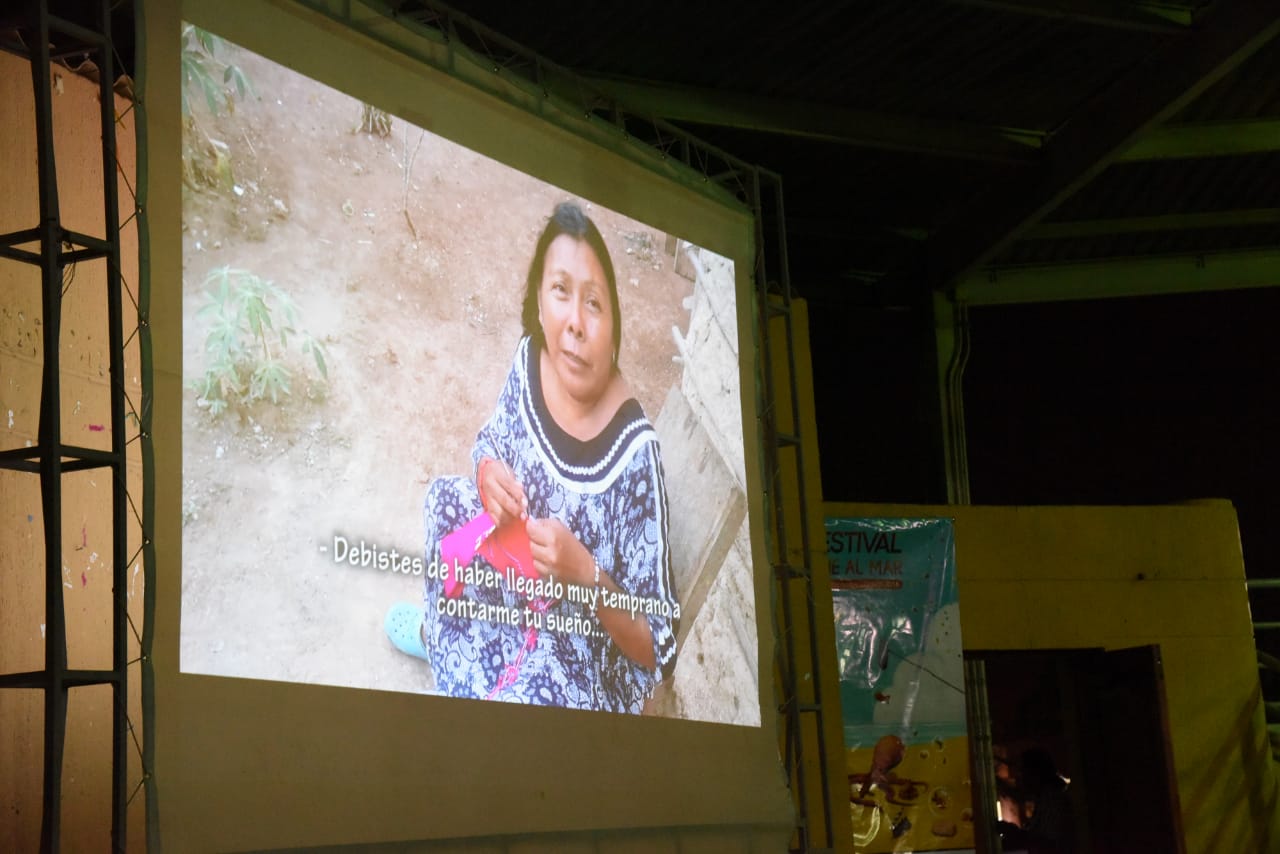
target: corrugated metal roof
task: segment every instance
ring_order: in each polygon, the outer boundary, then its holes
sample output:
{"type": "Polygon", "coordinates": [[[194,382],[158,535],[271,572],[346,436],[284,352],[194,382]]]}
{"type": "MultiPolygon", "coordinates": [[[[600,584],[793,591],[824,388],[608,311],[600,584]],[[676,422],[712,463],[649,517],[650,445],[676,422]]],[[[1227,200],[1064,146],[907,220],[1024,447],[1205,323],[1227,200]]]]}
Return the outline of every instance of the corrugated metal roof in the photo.
{"type": "Polygon", "coordinates": [[[1150,216],[1154,215],[1264,208],[1280,206],[1280,151],[1237,156],[1114,164],[1095,180],[1060,205],[1047,220],[1052,221],[1150,216]]]}
{"type": "Polygon", "coordinates": [[[1232,228],[1191,229],[1103,235],[1055,240],[1025,240],[1017,243],[996,262],[1003,265],[1037,265],[1171,255],[1208,255],[1236,250],[1255,249],[1280,245],[1280,224],[1232,228]]]}
{"type": "Polygon", "coordinates": [[[1280,116],[1280,41],[1273,41],[1261,49],[1238,68],[1213,85],[1172,119],[1172,123],[1186,123],[1249,119],[1280,116]]]}

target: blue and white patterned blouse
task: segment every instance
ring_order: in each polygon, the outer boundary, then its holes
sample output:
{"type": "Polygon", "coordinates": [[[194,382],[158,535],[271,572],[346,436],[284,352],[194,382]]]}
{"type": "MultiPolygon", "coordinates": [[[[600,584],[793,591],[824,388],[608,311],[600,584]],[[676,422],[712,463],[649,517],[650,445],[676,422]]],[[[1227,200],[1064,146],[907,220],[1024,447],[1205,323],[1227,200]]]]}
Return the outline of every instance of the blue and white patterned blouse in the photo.
{"type": "MultiPolygon", "coordinates": [[[[657,436],[636,399],[627,400],[599,436],[584,442],[565,433],[550,416],[541,392],[539,352],[527,337],[520,343],[494,413],[479,432],[472,454],[475,467],[485,456],[506,462],[524,488],[530,518],[557,518],[567,526],[616,584],[645,608],[653,639],[656,670],[650,670],[625,656],[605,630],[589,605],[562,599],[531,599],[503,584],[467,584],[460,598],[476,602],[472,605],[442,603],[442,581],[429,576],[426,582],[424,635],[438,689],[451,695],[547,705],[638,713],[657,683],[674,668],[678,610],[668,547],[667,501],[657,436]]],[[[430,483],[424,507],[426,561],[439,560],[441,538],[473,519],[482,510],[474,480],[464,477],[441,477],[430,483]]],[[[490,568],[483,559],[476,560],[480,569],[490,568]]]]}

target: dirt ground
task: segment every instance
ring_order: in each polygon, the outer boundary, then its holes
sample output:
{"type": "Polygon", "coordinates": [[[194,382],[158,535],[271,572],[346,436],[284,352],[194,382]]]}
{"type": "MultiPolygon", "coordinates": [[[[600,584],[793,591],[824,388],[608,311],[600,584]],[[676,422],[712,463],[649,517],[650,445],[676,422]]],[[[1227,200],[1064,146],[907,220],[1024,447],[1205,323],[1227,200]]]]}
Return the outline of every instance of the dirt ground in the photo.
{"type": "MultiPolygon", "coordinates": [[[[323,344],[327,355],[327,384],[296,346],[291,352],[292,390],[281,402],[234,406],[215,418],[188,387],[183,406],[183,579],[180,665],[182,671],[402,691],[430,690],[426,666],[393,650],[382,631],[384,613],[395,600],[421,601],[421,578],[333,562],[334,534],[412,555],[421,555],[421,502],[426,483],[436,475],[469,472],[471,443],[495,401],[518,339],[522,286],[534,240],[554,204],[570,196],[393,118],[388,136],[360,131],[361,103],[249,53],[224,44],[217,55],[244,71],[254,93],[214,116],[194,97],[192,144],[220,153],[229,170],[189,176],[184,192],[184,380],[193,383],[208,367],[205,281],[210,272],[227,264],[270,280],[290,294],[298,308],[297,325],[323,344]]],[[[616,267],[623,323],[621,366],[651,419],[680,375],[671,330],[689,322],[682,302],[694,287],[663,250],[667,236],[599,207],[585,205],[607,239],[616,267]]]]}

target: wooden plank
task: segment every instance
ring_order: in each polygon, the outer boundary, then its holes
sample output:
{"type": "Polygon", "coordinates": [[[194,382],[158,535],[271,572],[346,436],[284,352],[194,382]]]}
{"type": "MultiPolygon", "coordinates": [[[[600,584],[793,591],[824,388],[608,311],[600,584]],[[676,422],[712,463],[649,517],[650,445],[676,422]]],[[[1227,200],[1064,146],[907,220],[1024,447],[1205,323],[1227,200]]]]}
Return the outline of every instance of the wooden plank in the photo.
{"type": "Polygon", "coordinates": [[[673,569],[683,615],[676,643],[681,644],[692,626],[745,518],[746,510],[745,494],[681,391],[673,386],[655,424],[661,443],[668,498],[668,533],[673,569]]]}

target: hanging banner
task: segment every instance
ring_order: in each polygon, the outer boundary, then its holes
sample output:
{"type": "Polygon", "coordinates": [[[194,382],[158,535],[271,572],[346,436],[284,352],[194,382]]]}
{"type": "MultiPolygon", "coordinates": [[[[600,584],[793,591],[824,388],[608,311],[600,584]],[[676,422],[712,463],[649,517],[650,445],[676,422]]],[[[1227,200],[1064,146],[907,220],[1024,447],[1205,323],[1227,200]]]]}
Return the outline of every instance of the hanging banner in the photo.
{"type": "Polygon", "coordinates": [[[951,519],[897,519],[827,518],[826,539],[832,587],[851,814],[856,852],[972,851],[975,842],[957,586],[955,577],[953,524],[951,519]]]}

